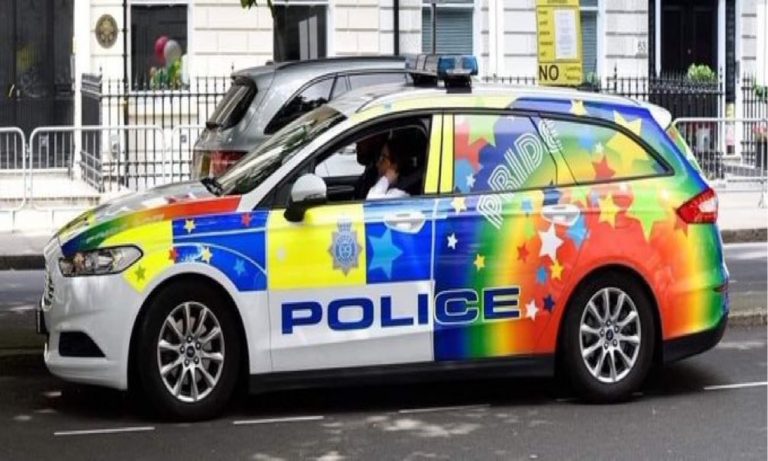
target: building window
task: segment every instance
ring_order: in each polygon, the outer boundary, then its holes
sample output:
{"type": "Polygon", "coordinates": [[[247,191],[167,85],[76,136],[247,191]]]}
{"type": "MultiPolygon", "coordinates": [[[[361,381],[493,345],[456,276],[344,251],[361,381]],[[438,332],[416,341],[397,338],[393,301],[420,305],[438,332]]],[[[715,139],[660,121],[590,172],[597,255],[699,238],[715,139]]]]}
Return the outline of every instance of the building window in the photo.
{"type": "MultiPolygon", "coordinates": [[[[436,53],[442,53],[473,54],[473,22],[474,4],[473,0],[444,0],[435,8],[436,40],[436,53]]],[[[423,0],[422,19],[422,51],[426,53],[432,53],[432,9],[430,0],[423,0]]]]}
{"type": "Polygon", "coordinates": [[[285,61],[315,59],[326,57],[327,53],[327,6],[324,2],[317,4],[302,4],[294,5],[289,3],[275,4],[274,51],[274,59],[278,62],[285,61]]]}
{"type": "Polygon", "coordinates": [[[133,85],[135,89],[178,88],[182,86],[183,64],[187,49],[187,22],[188,14],[186,5],[169,5],[140,4],[131,6],[131,64],[133,85]]]}
{"type": "Polygon", "coordinates": [[[582,50],[583,72],[586,79],[590,74],[596,75],[598,70],[597,62],[598,48],[598,0],[580,0],[580,14],[582,41],[582,50]]]}

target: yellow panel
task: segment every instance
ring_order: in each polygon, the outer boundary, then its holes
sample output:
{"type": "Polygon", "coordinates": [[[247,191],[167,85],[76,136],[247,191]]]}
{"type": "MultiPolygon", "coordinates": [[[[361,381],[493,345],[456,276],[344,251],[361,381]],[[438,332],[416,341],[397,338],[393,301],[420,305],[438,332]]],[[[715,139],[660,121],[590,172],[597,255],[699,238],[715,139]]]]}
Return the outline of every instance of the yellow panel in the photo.
{"type": "Polygon", "coordinates": [[[425,186],[425,194],[437,193],[438,189],[440,158],[442,154],[442,141],[443,116],[438,114],[433,117],[431,135],[429,145],[429,150],[425,186]]]}
{"type": "Polygon", "coordinates": [[[440,192],[445,193],[449,193],[453,191],[454,161],[454,116],[449,114],[444,116],[443,125],[443,130],[442,157],[440,179],[440,192]]]}
{"type": "Polygon", "coordinates": [[[289,223],[284,217],[284,210],[275,210],[269,214],[267,229],[268,289],[298,289],[341,286],[362,285],[366,283],[366,262],[364,217],[362,204],[323,206],[308,210],[302,223],[289,223]],[[343,246],[342,251],[346,256],[342,258],[334,257],[333,244],[343,246]]]}
{"type": "Polygon", "coordinates": [[[141,226],[133,227],[106,239],[101,246],[106,247],[125,245],[136,245],[142,249],[144,256],[136,263],[125,271],[123,275],[126,281],[140,293],[153,278],[173,264],[173,260],[168,257],[173,244],[172,225],[171,221],[162,221],[141,226]]]}

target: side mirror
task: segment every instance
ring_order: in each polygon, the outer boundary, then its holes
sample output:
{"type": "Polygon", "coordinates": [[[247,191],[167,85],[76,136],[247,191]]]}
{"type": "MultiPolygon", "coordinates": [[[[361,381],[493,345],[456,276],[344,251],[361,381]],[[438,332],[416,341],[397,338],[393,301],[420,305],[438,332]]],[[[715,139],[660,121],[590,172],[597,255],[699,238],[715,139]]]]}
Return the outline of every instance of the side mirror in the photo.
{"type": "Polygon", "coordinates": [[[292,187],[289,203],[284,215],[287,220],[291,222],[299,222],[303,220],[306,210],[314,206],[325,204],[327,200],[327,188],[323,179],[316,175],[312,174],[305,174],[298,178],[292,187]]]}

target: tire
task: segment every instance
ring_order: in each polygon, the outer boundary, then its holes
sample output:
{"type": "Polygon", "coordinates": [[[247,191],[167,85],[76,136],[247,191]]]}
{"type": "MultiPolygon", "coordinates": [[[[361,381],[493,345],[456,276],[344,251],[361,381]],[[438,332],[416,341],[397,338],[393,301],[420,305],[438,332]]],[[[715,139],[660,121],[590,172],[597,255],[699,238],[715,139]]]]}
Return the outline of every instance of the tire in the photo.
{"type": "Polygon", "coordinates": [[[643,287],[633,278],[618,274],[605,273],[592,278],[582,285],[569,304],[564,322],[563,355],[566,372],[573,386],[582,397],[590,401],[604,403],[626,400],[639,389],[646,377],[652,363],[656,334],[653,316],[654,305],[643,287]],[[612,310],[608,316],[604,309],[606,292],[612,310]],[[616,313],[616,307],[624,294],[624,300],[616,313]]]}
{"type": "Polygon", "coordinates": [[[163,288],[152,300],[138,328],[137,351],[134,358],[142,393],[154,412],[165,418],[189,421],[208,419],[220,413],[229,401],[237,384],[241,361],[241,340],[233,306],[223,300],[220,293],[208,285],[197,283],[174,283],[163,288]],[[188,308],[190,322],[186,321],[188,308]]]}

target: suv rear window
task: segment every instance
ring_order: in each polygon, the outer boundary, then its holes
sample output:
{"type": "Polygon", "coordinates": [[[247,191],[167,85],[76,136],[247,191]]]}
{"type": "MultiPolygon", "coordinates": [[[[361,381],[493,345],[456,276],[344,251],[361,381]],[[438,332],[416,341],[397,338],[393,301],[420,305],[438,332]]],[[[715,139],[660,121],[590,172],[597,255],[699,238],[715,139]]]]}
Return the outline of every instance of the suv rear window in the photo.
{"type": "Polygon", "coordinates": [[[216,128],[225,129],[233,126],[240,122],[247,110],[257,92],[256,83],[248,79],[242,78],[234,81],[232,85],[206,122],[207,128],[216,128]]]}

